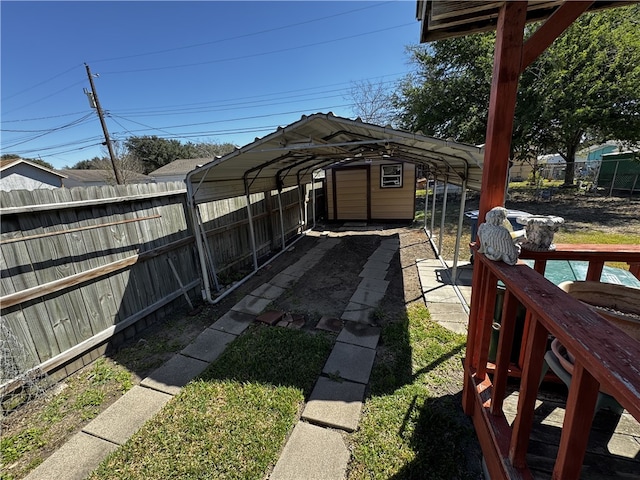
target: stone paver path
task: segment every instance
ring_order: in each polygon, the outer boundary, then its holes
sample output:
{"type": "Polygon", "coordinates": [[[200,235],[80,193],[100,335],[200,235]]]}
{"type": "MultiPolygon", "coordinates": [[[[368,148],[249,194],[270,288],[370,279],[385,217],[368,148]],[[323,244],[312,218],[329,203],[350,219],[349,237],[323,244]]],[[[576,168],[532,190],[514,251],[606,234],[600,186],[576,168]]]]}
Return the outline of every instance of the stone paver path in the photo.
{"type": "MultiPolygon", "coordinates": [[[[371,317],[390,284],[385,278],[391,261],[399,249],[399,240],[394,238],[383,239],[377,250],[371,255],[360,273],[361,281],[340,318],[323,317],[316,328],[339,333],[323,370],[307,402],[300,420],[293,430],[271,475],[270,480],[294,480],[307,479],[338,480],[344,478],[350,456],[340,431],[353,432],[358,426],[366,387],[374,361],[381,330],[372,324],[371,317]]],[[[245,330],[268,305],[321,260],[324,254],[340,242],[339,238],[319,238],[318,244],[297,261],[243,298],[192,342],[107,409],[27,476],[27,480],[82,480],[109,454],[125,442],[168,401],[221,354],[227,346],[245,330]]],[[[455,331],[466,332],[467,317],[445,269],[439,261],[417,261],[424,297],[433,318],[455,331]]],[[[291,326],[295,324],[295,319],[278,318],[278,322],[291,326]]]]}
{"type": "Polygon", "coordinates": [[[399,248],[399,239],[384,239],[378,248],[369,258],[360,274],[363,279],[352,296],[341,318],[345,323],[323,368],[323,375],[318,380],[301,416],[301,421],[297,424],[282,453],[271,475],[269,480],[295,480],[315,478],[326,480],[340,480],[344,478],[350,456],[342,437],[335,429],[351,432],[357,429],[361,413],[365,390],[373,365],[381,329],[370,325],[371,315],[384,296],[389,282],[384,280],[391,261],[399,248]]]}

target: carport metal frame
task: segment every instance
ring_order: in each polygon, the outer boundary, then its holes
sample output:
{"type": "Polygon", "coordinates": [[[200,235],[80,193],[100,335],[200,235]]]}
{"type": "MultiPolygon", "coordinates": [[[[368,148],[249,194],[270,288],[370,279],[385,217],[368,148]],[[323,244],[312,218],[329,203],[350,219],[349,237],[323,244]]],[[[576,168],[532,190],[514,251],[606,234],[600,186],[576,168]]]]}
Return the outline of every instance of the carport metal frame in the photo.
{"type": "MultiPolygon", "coordinates": [[[[300,187],[311,181],[315,199],[314,175],[317,171],[332,165],[339,165],[367,159],[381,158],[423,165],[435,181],[445,181],[445,199],[442,222],[446,213],[446,189],[449,184],[461,186],[463,190],[456,245],[460,242],[466,188],[479,190],[482,178],[483,148],[434,138],[422,135],[335,116],[331,113],[317,113],[299,120],[268,135],[192,171],[186,177],[188,203],[196,229],[199,233],[196,238],[204,287],[203,298],[212,303],[219,301],[222,295],[212,299],[210,275],[213,279],[216,290],[220,290],[215,271],[213,256],[208,250],[208,244],[198,209],[198,204],[227,198],[245,196],[253,261],[253,271],[233,287],[236,288],[286,249],[282,204],[279,196],[283,188],[294,187],[298,189],[300,212],[300,226],[305,225],[306,215],[300,187]],[[251,206],[250,194],[277,190],[282,239],[281,252],[259,266],[251,206]]],[[[453,275],[455,280],[458,255],[456,251],[453,275]]],[[[434,190],[432,218],[435,211],[435,194],[434,190]]],[[[442,231],[441,227],[438,253],[442,243],[442,231]]]]}

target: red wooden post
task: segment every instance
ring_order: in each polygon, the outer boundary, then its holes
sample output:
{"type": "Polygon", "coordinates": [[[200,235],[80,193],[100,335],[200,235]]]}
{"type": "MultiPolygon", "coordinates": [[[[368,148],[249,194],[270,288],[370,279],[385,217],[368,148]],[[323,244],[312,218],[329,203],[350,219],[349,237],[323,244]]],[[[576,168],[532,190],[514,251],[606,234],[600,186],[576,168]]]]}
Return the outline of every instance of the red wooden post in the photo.
{"type": "Polygon", "coordinates": [[[478,224],[484,221],[486,213],[493,207],[504,205],[504,201],[517,92],[522,57],[523,37],[528,1],[511,1],[504,3],[500,9],[498,18],[493,71],[488,118],[478,220],[478,224]]]}

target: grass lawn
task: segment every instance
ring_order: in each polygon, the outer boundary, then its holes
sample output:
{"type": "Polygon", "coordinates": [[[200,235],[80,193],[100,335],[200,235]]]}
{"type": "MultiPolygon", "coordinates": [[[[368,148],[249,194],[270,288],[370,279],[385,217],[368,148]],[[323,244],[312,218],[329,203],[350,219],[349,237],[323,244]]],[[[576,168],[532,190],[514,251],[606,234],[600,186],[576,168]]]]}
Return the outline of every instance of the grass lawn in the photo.
{"type": "Polygon", "coordinates": [[[426,307],[410,307],[404,321],[388,325],[382,333],[383,355],[375,365],[370,382],[371,394],[365,403],[359,429],[352,438],[352,459],[349,468],[349,479],[474,479],[479,476],[480,454],[475,448],[475,435],[471,422],[462,412],[460,396],[462,377],[461,363],[464,352],[465,336],[456,334],[431,321],[426,307]]]}
{"type": "Polygon", "coordinates": [[[189,384],[121,448],[108,457],[92,475],[91,479],[199,479],[224,478],[262,479],[276,461],[288,435],[297,420],[302,406],[320,373],[332,346],[332,337],[320,333],[312,335],[300,331],[254,325],[228,347],[224,354],[195,381],[189,384]]]}
{"type": "MultiPolygon", "coordinates": [[[[220,358],[195,381],[189,384],[121,448],[106,459],[89,479],[189,479],[222,478],[264,479],[274,465],[325,362],[333,343],[332,336],[256,325],[231,344],[220,358]]],[[[382,334],[380,353],[372,373],[370,395],[365,402],[359,430],[348,438],[353,455],[349,470],[349,479],[370,478],[477,478],[477,471],[469,467],[470,462],[479,465],[478,454],[473,451],[474,433],[471,424],[460,409],[461,365],[465,339],[432,322],[425,307],[411,308],[403,320],[385,327],[382,334]]]]}

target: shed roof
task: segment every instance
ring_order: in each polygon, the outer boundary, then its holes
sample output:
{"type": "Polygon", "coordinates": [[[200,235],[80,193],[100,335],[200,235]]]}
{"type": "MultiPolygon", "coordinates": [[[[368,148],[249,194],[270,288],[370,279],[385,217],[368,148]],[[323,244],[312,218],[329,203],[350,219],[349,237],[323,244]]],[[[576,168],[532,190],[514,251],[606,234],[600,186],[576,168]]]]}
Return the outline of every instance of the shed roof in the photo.
{"type": "Polygon", "coordinates": [[[285,127],[280,127],[274,132],[190,172],[187,176],[187,184],[194,204],[293,186],[310,181],[313,171],[340,162],[345,163],[370,158],[382,158],[405,161],[425,165],[429,172],[441,181],[448,177],[449,184],[462,185],[465,178],[469,189],[480,190],[482,172],[483,149],[476,146],[453,142],[363,122],[335,116],[331,113],[315,113],[285,127]]]}
{"type": "MultiPolygon", "coordinates": [[[[418,0],[416,16],[421,23],[420,41],[421,43],[480,32],[495,30],[499,11],[505,1],[468,0],[464,1],[438,0],[418,0]]],[[[566,0],[533,0],[527,2],[527,22],[542,21],[552,15],[566,0]]],[[[588,11],[614,7],[634,2],[620,0],[608,1],[595,1],[589,6],[588,11]]]]}

